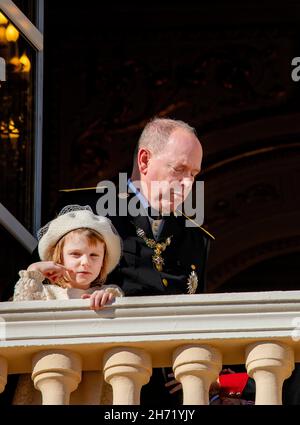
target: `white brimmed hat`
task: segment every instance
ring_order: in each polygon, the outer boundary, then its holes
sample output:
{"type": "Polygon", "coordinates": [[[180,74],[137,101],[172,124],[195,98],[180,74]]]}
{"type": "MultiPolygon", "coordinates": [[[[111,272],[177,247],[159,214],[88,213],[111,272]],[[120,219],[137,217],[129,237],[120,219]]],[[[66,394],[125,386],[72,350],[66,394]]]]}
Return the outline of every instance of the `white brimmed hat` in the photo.
{"type": "Polygon", "coordinates": [[[108,218],[94,214],[89,206],[72,205],[68,205],[61,210],[58,216],[38,231],[38,235],[39,243],[38,247],[39,255],[42,261],[50,260],[50,254],[52,249],[61,238],[68,233],[73,230],[81,228],[86,228],[94,230],[101,235],[106,244],[107,266],[107,273],[110,273],[116,266],[119,262],[121,256],[122,246],[121,238],[108,218]]]}

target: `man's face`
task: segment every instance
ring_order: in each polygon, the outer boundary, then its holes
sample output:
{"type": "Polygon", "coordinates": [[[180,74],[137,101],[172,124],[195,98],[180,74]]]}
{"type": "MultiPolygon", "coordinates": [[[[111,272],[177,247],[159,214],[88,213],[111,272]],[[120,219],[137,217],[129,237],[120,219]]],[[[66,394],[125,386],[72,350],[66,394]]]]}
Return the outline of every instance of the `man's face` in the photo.
{"type": "Polygon", "coordinates": [[[149,152],[149,156],[147,165],[141,174],[142,184],[146,185],[147,193],[144,193],[152,207],[166,214],[173,211],[185,200],[191,189],[196,175],[200,172],[202,157],[202,148],[196,136],[182,128],[176,130],[171,134],[167,143],[162,151],[156,154],[149,152]]]}

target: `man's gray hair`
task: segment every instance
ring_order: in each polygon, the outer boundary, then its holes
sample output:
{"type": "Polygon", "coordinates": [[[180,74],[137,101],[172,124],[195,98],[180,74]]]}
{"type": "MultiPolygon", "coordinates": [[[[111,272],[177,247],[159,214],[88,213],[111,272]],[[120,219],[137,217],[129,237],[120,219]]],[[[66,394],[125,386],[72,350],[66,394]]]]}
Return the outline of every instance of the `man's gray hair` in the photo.
{"type": "Polygon", "coordinates": [[[150,150],[155,154],[163,150],[172,132],[180,128],[185,130],[197,136],[195,129],[186,123],[184,121],[166,118],[158,118],[156,117],[149,121],[146,125],[142,133],[138,142],[138,149],[142,148],[146,148],[150,150]]]}

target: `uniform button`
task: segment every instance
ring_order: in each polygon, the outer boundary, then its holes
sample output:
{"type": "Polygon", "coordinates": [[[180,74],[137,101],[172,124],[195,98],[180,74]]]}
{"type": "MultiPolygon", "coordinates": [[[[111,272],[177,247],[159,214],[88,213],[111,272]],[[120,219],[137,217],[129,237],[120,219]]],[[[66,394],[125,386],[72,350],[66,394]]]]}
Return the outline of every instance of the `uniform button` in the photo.
{"type": "Polygon", "coordinates": [[[164,278],[163,280],[162,278],[162,282],[166,288],[168,285],[168,280],[164,278]]]}

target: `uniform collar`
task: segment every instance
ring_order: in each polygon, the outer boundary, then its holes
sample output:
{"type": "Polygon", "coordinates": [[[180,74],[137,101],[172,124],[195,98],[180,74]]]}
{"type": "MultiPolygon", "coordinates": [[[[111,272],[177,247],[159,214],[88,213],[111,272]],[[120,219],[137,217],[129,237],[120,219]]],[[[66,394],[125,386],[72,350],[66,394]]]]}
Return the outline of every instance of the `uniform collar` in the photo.
{"type": "Polygon", "coordinates": [[[140,191],[134,184],[131,180],[130,177],[127,182],[127,183],[129,190],[130,191],[137,196],[141,203],[144,209],[147,210],[150,206],[148,201],[140,191]]]}

